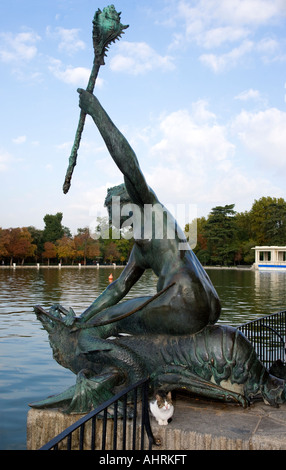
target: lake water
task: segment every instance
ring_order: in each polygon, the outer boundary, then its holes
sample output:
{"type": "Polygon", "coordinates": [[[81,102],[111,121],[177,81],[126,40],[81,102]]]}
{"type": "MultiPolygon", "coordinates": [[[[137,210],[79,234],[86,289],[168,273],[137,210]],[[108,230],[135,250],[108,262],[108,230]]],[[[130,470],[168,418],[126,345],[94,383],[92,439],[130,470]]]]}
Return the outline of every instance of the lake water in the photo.
{"type": "MultiPolygon", "coordinates": [[[[40,268],[0,268],[0,450],[26,450],[26,421],[30,403],[60,392],[76,382],[74,374],[57,364],[53,358],[47,334],[33,313],[33,306],[39,304],[46,308],[57,302],[67,307],[72,306],[77,314],[81,313],[108,284],[108,277],[111,271],[115,280],[120,275],[121,268],[60,268],[41,269],[40,268]]],[[[221,299],[222,311],[220,322],[235,325],[282,310],[286,309],[286,274],[278,272],[256,272],[247,270],[225,269],[211,269],[207,271],[221,299]]],[[[128,297],[154,294],[156,290],[156,277],[151,273],[146,273],[128,295],[128,297]]]]}

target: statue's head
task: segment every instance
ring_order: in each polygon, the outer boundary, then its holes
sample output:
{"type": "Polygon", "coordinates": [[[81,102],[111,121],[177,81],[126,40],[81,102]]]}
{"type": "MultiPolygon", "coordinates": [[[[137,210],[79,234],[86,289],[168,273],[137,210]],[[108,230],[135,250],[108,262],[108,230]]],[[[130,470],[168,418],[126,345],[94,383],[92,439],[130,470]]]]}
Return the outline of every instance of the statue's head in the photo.
{"type": "Polygon", "coordinates": [[[119,197],[121,206],[127,203],[131,202],[129,195],[127,192],[126,188],[124,183],[117,186],[111,187],[113,188],[108,188],[107,193],[107,197],[106,195],[104,206],[109,210],[110,210],[112,203],[112,198],[115,197],[119,197]]]}
{"type": "Polygon", "coordinates": [[[104,206],[107,208],[110,222],[112,221],[112,215],[114,221],[114,215],[116,219],[118,214],[120,214],[121,223],[127,218],[121,216],[123,206],[127,204],[131,203],[131,200],[124,183],[123,184],[107,189],[107,197],[106,195],[104,206]],[[116,211],[116,214],[113,214],[112,211],[116,211]]]}

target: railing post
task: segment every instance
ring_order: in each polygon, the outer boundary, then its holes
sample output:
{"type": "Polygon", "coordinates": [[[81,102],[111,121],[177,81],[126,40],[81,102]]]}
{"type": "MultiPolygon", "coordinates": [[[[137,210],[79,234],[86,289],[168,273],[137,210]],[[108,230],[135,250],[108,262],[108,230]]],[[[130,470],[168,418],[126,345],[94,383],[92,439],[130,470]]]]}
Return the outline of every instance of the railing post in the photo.
{"type": "Polygon", "coordinates": [[[118,408],[118,402],[117,400],[114,404],[114,413],[113,422],[114,420],[113,427],[113,450],[116,450],[117,444],[117,426],[118,408]]]}
{"type": "Polygon", "coordinates": [[[137,413],[137,388],[135,388],[133,394],[133,426],[132,445],[132,450],[135,450],[136,448],[136,431],[137,413]]]}
{"type": "Polygon", "coordinates": [[[92,422],[91,439],[91,450],[95,450],[96,444],[96,416],[92,417],[92,422]]]}
{"type": "Polygon", "coordinates": [[[144,431],[145,429],[147,434],[148,440],[148,447],[150,451],[152,449],[152,445],[155,444],[155,440],[152,431],[150,423],[148,404],[149,406],[148,400],[148,396],[149,380],[143,384],[142,391],[142,424],[141,445],[141,450],[144,450],[144,431]]]}

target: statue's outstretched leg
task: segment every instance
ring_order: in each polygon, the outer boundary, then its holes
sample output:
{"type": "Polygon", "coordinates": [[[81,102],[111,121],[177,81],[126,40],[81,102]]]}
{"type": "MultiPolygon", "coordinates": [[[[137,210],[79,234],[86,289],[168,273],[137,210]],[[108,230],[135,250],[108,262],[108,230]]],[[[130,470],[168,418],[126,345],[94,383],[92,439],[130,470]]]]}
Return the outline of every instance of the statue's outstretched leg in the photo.
{"type": "Polygon", "coordinates": [[[229,402],[237,402],[245,408],[249,407],[249,402],[245,396],[239,393],[224,388],[214,383],[204,379],[186,370],[179,366],[178,367],[174,366],[173,371],[171,370],[156,376],[156,386],[169,390],[180,389],[184,389],[199,396],[229,402]]]}

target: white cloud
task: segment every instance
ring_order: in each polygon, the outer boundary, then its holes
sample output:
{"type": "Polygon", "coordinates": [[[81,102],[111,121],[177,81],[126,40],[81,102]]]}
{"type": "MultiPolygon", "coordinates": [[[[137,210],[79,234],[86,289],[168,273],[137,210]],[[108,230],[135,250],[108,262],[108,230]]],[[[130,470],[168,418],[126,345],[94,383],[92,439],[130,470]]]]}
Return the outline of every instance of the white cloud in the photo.
{"type": "Polygon", "coordinates": [[[66,29],[61,27],[57,27],[53,32],[50,27],[47,27],[47,30],[46,30],[48,37],[53,37],[59,40],[59,44],[58,47],[61,52],[65,52],[70,55],[85,49],[86,45],[85,45],[84,41],[80,40],[78,36],[80,30],[75,28],[71,29],[66,29]]]}
{"type": "Polygon", "coordinates": [[[250,52],[256,52],[264,61],[279,60],[285,60],[285,56],[282,52],[282,47],[276,39],[272,37],[269,31],[265,32],[265,27],[270,27],[286,17],[286,4],[284,0],[230,0],[196,0],[191,2],[187,0],[180,0],[171,12],[179,30],[174,35],[174,39],[170,47],[175,48],[185,47],[189,44],[196,44],[203,49],[214,50],[223,47],[223,52],[215,53],[201,54],[200,61],[216,72],[224,71],[239,64],[244,56],[250,52]]]}
{"type": "Polygon", "coordinates": [[[245,55],[246,55],[253,51],[254,44],[250,41],[244,41],[242,44],[228,52],[220,55],[212,54],[204,54],[200,56],[200,61],[205,65],[212,69],[216,74],[230,68],[234,67],[241,62],[245,55]]]}
{"type": "Polygon", "coordinates": [[[198,124],[209,121],[209,122],[217,120],[216,119],[216,115],[208,109],[208,102],[205,100],[203,100],[202,99],[195,102],[192,105],[192,113],[191,111],[192,119],[198,124]]]}
{"type": "Polygon", "coordinates": [[[7,170],[8,168],[8,166],[12,159],[11,155],[6,151],[0,149],[0,172],[3,172],[7,170]]]}
{"type": "Polygon", "coordinates": [[[206,163],[214,163],[226,159],[233,151],[233,145],[226,139],[226,129],[222,126],[213,121],[214,117],[212,113],[206,111],[206,107],[199,101],[193,105],[193,112],[192,116],[187,110],[181,110],[172,113],[164,118],[159,126],[164,137],[152,149],[154,153],[159,153],[167,160],[171,162],[179,162],[181,164],[193,167],[197,173],[204,167],[206,163]]]}
{"type": "Polygon", "coordinates": [[[235,97],[235,99],[243,101],[254,100],[260,100],[261,98],[260,92],[257,90],[251,89],[241,92],[240,94],[235,97]]]}
{"type": "Polygon", "coordinates": [[[203,0],[199,2],[201,8],[206,5],[209,12],[215,18],[220,21],[232,24],[247,25],[255,26],[256,25],[263,25],[274,19],[277,19],[286,14],[286,6],[283,0],[263,0],[221,0],[218,2],[215,0],[203,0]]]}
{"type": "Polygon", "coordinates": [[[27,139],[26,136],[20,136],[18,137],[14,139],[13,138],[13,143],[17,144],[17,145],[25,143],[27,139]]]}
{"type": "Polygon", "coordinates": [[[286,113],[276,108],[269,108],[269,109],[255,113],[248,112],[244,110],[234,119],[232,127],[247,150],[257,157],[260,162],[267,163],[274,171],[277,167],[285,169],[286,167],[285,161],[286,149],[286,135],[285,131],[286,125],[286,113]]]}
{"type": "MultiPolygon", "coordinates": [[[[90,76],[91,71],[88,69],[83,67],[79,67],[65,66],[60,60],[51,58],[49,62],[49,69],[52,74],[58,79],[68,84],[73,84],[71,85],[86,87],[90,76]]],[[[101,79],[97,79],[97,87],[102,83],[101,79]]]]}
{"type": "Polygon", "coordinates": [[[0,59],[4,62],[9,62],[30,61],[36,57],[37,53],[37,49],[36,44],[41,38],[35,32],[31,31],[30,31],[20,33],[16,34],[9,33],[0,33],[0,59]]]}
{"type": "MultiPolygon", "coordinates": [[[[285,168],[286,138],[284,130],[286,125],[286,113],[274,108],[265,111],[254,113],[243,111],[235,118],[233,122],[219,123],[214,113],[209,110],[207,102],[201,100],[192,104],[192,110],[179,110],[160,118],[157,141],[151,149],[152,165],[146,175],[147,182],[154,189],[162,203],[174,203],[197,204],[199,213],[204,214],[216,205],[235,203],[237,210],[244,210],[252,204],[254,199],[267,194],[283,198],[284,188],[279,188],[279,183],[271,180],[273,171],[261,173],[258,168],[252,169],[253,155],[259,159],[261,169],[266,162],[271,170],[279,168],[285,168]],[[244,144],[238,149],[237,137],[244,144]]],[[[259,98],[259,94],[251,92],[245,93],[245,97],[259,98]]]]}
{"type": "Polygon", "coordinates": [[[212,208],[216,205],[223,205],[233,203],[236,205],[235,210],[240,211],[244,211],[246,207],[250,209],[254,199],[258,199],[266,194],[274,195],[273,197],[283,197],[283,191],[269,180],[267,178],[256,175],[252,175],[242,169],[233,167],[231,171],[221,176],[218,180],[214,180],[208,187],[208,190],[202,195],[201,200],[202,204],[207,202],[212,208]]]}
{"type": "Polygon", "coordinates": [[[286,15],[286,5],[284,0],[274,0],[270,2],[267,0],[219,0],[198,0],[194,2],[190,2],[186,0],[181,0],[176,4],[177,18],[185,20],[185,32],[188,39],[194,39],[201,43],[205,42],[204,38],[213,30],[222,35],[222,39],[228,42],[227,32],[239,39],[251,28],[262,26],[270,22],[279,20],[286,15]],[[230,27],[234,28],[232,33],[230,27]]]}
{"type": "Polygon", "coordinates": [[[213,28],[207,31],[200,37],[198,37],[198,41],[201,46],[208,49],[212,49],[220,46],[225,43],[237,42],[238,40],[243,39],[247,37],[249,33],[249,31],[243,28],[236,28],[232,26],[225,26],[213,28]]]}
{"type": "Polygon", "coordinates": [[[272,55],[276,53],[279,49],[279,43],[275,40],[271,38],[263,38],[262,40],[258,42],[257,46],[257,50],[265,54],[270,54],[272,55]]]}
{"type": "Polygon", "coordinates": [[[192,112],[185,110],[179,110],[161,118],[160,125],[161,137],[151,150],[151,154],[154,161],[152,171],[148,175],[147,181],[154,189],[163,203],[178,201],[189,203],[197,203],[204,200],[205,194],[210,192],[214,184],[220,184],[220,178],[230,171],[233,165],[232,160],[236,147],[228,140],[226,127],[217,123],[216,116],[207,109],[207,102],[199,101],[192,105],[192,112]]]}
{"type": "Polygon", "coordinates": [[[265,38],[257,42],[246,40],[228,52],[221,54],[202,54],[200,57],[200,61],[205,65],[212,69],[216,73],[224,71],[243,63],[246,57],[252,53],[258,56],[266,63],[277,61],[286,61],[286,55],[282,51],[277,41],[267,38],[265,38]]]}
{"type": "Polygon", "coordinates": [[[233,98],[236,100],[242,101],[242,102],[246,103],[248,102],[252,104],[255,103],[259,105],[259,106],[266,107],[268,103],[266,96],[265,96],[258,90],[252,89],[251,87],[251,89],[243,91],[233,98]]]}
{"type": "MultiPolygon", "coordinates": [[[[98,224],[97,217],[107,217],[107,210],[104,206],[104,201],[107,194],[107,188],[116,184],[117,183],[111,182],[102,185],[100,184],[95,185],[92,189],[86,187],[86,181],[76,179],[73,183],[73,189],[69,194],[69,198],[64,213],[65,225],[71,228],[71,229],[75,234],[77,227],[88,227],[93,231],[98,224]]],[[[120,180],[117,184],[119,184],[123,181],[120,180]]]]}
{"type": "Polygon", "coordinates": [[[135,43],[123,41],[117,45],[118,49],[118,53],[110,60],[110,70],[129,73],[133,75],[143,74],[157,68],[165,71],[174,69],[173,58],[170,56],[161,56],[145,42],[135,43]]]}

